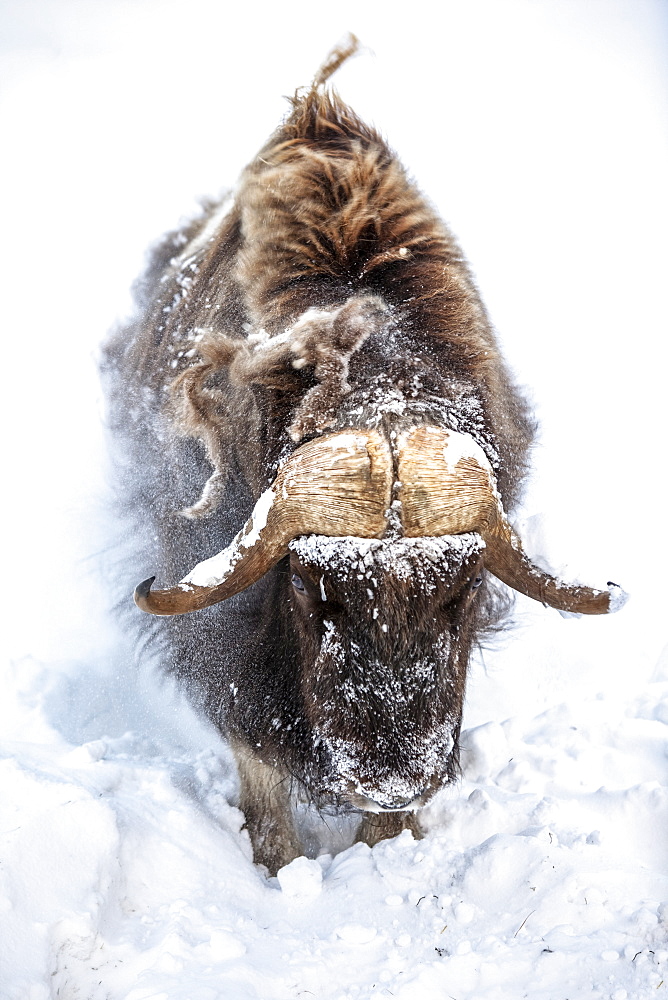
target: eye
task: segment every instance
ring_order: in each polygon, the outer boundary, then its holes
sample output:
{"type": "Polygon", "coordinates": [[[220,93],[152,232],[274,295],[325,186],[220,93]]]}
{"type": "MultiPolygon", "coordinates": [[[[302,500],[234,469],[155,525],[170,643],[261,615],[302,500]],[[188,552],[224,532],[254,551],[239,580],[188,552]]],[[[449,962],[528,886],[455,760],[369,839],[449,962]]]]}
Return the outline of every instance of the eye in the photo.
{"type": "Polygon", "coordinates": [[[298,592],[302,593],[305,591],[305,587],[304,583],[302,579],[298,574],[294,573],[291,578],[291,582],[293,586],[298,592]]]}
{"type": "Polygon", "coordinates": [[[477,574],[470,582],[470,586],[472,590],[478,589],[481,585],[483,581],[483,577],[482,574],[477,574]]]}

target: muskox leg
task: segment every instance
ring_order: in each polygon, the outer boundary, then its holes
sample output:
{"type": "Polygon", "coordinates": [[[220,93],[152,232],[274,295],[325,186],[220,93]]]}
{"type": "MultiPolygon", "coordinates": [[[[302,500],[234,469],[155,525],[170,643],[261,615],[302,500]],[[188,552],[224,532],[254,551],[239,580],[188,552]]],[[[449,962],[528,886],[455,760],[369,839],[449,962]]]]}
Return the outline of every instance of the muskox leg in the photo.
{"type": "Polygon", "coordinates": [[[260,760],[245,746],[234,741],[231,746],[238,766],[240,781],[240,792],[239,807],[244,814],[253,849],[255,863],[265,865],[272,877],[279,869],[304,853],[293,823],[290,791],[291,779],[287,773],[260,760]]]}
{"type": "Polygon", "coordinates": [[[383,812],[377,813],[365,812],[355,840],[373,846],[383,840],[392,838],[408,828],[416,839],[421,839],[423,835],[415,812],[406,811],[404,812],[383,812]]]}

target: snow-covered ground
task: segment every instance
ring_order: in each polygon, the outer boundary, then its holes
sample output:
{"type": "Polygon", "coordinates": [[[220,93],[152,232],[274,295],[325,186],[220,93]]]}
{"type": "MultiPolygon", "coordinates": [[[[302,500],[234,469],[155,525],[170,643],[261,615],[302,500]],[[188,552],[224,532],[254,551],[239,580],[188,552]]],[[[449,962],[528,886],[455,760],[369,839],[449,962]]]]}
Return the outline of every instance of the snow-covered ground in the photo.
{"type": "MultiPolygon", "coordinates": [[[[207,0],[5,0],[0,8],[1,260],[5,348],[3,369],[4,485],[3,655],[0,667],[0,1000],[252,1000],[401,998],[405,1000],[641,1000],[668,995],[668,641],[665,610],[665,285],[667,269],[666,6],[661,0],[447,0],[435,5],[343,1],[327,12],[310,3],[230,5],[207,0]],[[429,833],[294,862],[269,882],[252,865],[228,753],[172,689],[138,668],[107,614],[109,554],[102,411],[95,371],[97,347],[109,326],[129,308],[128,289],[148,244],[204,196],[230,184],[285,110],[281,97],[307,81],[331,43],[352,28],[373,51],[341,70],[335,85],[359,112],[379,126],[461,239],[518,379],[530,386],[543,430],[520,527],[534,554],[593,585],[615,579],[633,596],[613,618],[569,620],[521,598],[514,628],[472,668],[466,712],[462,780],[428,808],[429,833]]],[[[345,846],[345,833],[332,822],[322,835],[334,850],[345,846]]]]}

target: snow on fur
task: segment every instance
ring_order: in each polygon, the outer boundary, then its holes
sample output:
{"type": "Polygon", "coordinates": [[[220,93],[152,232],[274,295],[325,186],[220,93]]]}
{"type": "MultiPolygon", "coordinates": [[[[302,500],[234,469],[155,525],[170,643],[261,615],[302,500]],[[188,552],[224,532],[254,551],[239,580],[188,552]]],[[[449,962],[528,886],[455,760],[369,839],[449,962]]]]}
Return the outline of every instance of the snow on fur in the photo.
{"type": "Polygon", "coordinates": [[[289,543],[289,548],[301,559],[323,570],[345,575],[356,570],[359,575],[368,579],[370,587],[375,587],[378,574],[388,574],[399,580],[413,580],[428,592],[434,589],[433,575],[444,575],[484,549],[485,543],[477,533],[470,532],[455,536],[383,539],[369,539],[350,536],[330,537],[315,534],[297,537],[289,543]]]}

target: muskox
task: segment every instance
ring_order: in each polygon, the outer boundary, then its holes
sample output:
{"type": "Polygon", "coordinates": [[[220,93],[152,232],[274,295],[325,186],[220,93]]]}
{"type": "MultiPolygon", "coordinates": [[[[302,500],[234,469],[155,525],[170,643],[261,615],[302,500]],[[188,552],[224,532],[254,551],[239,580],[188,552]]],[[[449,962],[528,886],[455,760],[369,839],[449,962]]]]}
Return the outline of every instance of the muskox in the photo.
{"type": "Polygon", "coordinates": [[[273,872],[302,852],[291,805],[300,795],[320,809],[359,810],[358,839],[371,844],[407,828],[420,835],[415,812],[458,773],[458,737],[471,647],[506,614],[509,588],[563,611],[599,614],[616,609],[623,595],[614,584],[603,590],[565,584],[530,562],[507,516],[519,499],[534,427],[526,403],[512,381],[462,251],[381,137],[325,86],[330,75],[357,46],[353,38],[331,54],[310,87],[293,98],[291,113],[243,173],[234,198],[208,203],[197,218],[159,243],[138,292],[138,320],[114,335],[106,350],[114,429],[125,445],[120,462],[125,511],[134,517],[131,546],[145,573],[157,574],[135,589],[150,645],[230,742],[240,771],[241,803],[257,860],[273,872]]]}

